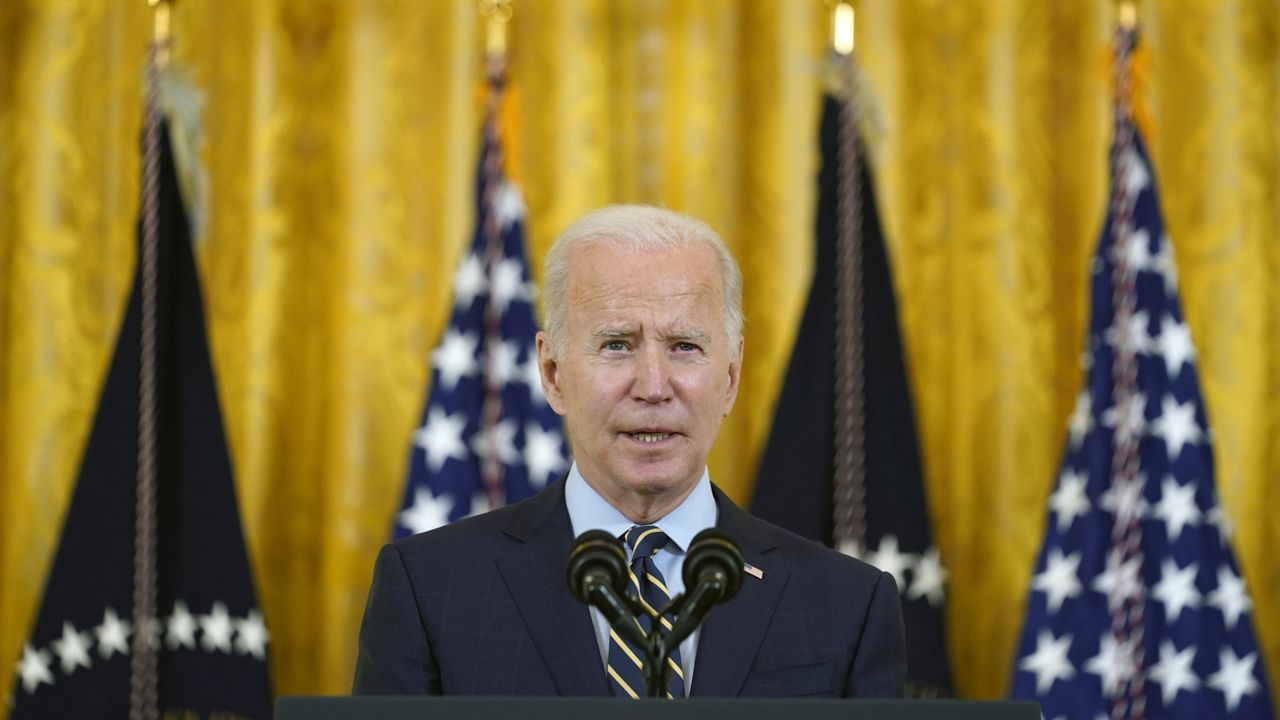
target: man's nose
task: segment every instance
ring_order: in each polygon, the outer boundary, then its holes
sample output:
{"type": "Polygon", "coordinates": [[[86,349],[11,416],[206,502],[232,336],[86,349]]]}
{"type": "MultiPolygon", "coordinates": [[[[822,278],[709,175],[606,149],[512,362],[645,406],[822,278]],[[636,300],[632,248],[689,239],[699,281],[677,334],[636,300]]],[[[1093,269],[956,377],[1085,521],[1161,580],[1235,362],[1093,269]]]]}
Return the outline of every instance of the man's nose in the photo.
{"type": "Polygon", "coordinates": [[[670,399],[672,395],[671,374],[668,359],[663,351],[646,349],[639,354],[636,370],[636,376],[633,386],[633,395],[636,399],[651,403],[657,403],[670,399]]]}

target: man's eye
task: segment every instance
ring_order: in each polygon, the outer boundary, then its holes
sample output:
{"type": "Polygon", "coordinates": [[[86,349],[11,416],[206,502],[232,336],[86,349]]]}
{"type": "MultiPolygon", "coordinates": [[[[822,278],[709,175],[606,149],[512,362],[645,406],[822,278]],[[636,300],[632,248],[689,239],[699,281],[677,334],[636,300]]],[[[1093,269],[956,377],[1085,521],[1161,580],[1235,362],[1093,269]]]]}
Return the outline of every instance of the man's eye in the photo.
{"type": "Polygon", "coordinates": [[[679,352],[697,352],[700,348],[696,345],[689,342],[680,342],[675,344],[675,349],[679,352]]]}
{"type": "Polygon", "coordinates": [[[601,348],[608,351],[620,352],[626,350],[626,345],[623,341],[607,341],[601,348]]]}

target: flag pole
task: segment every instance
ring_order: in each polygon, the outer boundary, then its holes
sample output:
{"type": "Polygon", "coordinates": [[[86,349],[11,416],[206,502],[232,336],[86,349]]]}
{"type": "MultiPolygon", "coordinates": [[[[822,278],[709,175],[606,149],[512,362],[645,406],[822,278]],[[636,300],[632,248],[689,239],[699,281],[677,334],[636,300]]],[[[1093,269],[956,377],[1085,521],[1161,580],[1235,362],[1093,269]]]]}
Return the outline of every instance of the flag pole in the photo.
{"type": "MultiPolygon", "coordinates": [[[[1110,486],[1118,497],[1142,497],[1141,453],[1138,446],[1141,429],[1134,418],[1143,416],[1133,408],[1143,398],[1138,391],[1138,351],[1132,328],[1137,308],[1136,267],[1130,267],[1128,245],[1139,240],[1134,237],[1134,213],[1138,192],[1127,181],[1132,170],[1135,138],[1132,61],[1137,38],[1137,17],[1133,0],[1118,0],[1112,65],[1114,132],[1110,208],[1112,218],[1111,251],[1114,262],[1111,284],[1117,342],[1111,373],[1115,407],[1122,409],[1117,423],[1110,461],[1110,486]]],[[[1109,595],[1111,633],[1118,648],[1130,662],[1121,675],[1112,700],[1111,717],[1142,718],[1146,715],[1144,616],[1145,592],[1140,583],[1116,583],[1109,595]]],[[[1118,507],[1112,523],[1110,561],[1118,567],[1143,566],[1144,556],[1142,544],[1143,531],[1136,503],[1118,507]]]]}
{"type": "Polygon", "coordinates": [[[507,28],[513,14],[512,0],[479,0],[478,6],[480,15],[485,19],[486,27],[486,55],[491,56],[506,56],[508,43],[507,28]]]}
{"type": "Polygon", "coordinates": [[[862,200],[860,147],[858,138],[857,75],[853,53],[855,10],[851,2],[836,2],[832,7],[832,60],[839,78],[837,98],[839,102],[836,223],[834,400],[833,407],[833,538],[835,547],[848,554],[860,556],[866,551],[865,422],[865,392],[863,335],[862,200]]]}
{"type": "Polygon", "coordinates": [[[855,50],[855,29],[856,13],[853,6],[849,0],[841,0],[831,4],[832,46],[833,51],[841,56],[848,56],[855,50]]]}
{"type": "MultiPolygon", "coordinates": [[[[486,24],[486,94],[483,151],[484,170],[480,209],[484,242],[486,276],[492,279],[504,257],[502,229],[496,211],[500,188],[497,181],[504,163],[504,144],[501,111],[505,89],[507,58],[507,28],[513,14],[512,0],[478,0],[479,11],[486,24]]],[[[494,349],[503,342],[501,310],[493,303],[486,303],[484,320],[485,336],[482,344],[484,397],[481,412],[479,436],[483,445],[480,461],[482,486],[488,499],[490,508],[498,508],[506,504],[504,467],[500,454],[500,440],[497,434],[503,411],[501,382],[494,366],[497,359],[494,349]]]]}
{"type": "Polygon", "coordinates": [[[161,148],[161,112],[159,100],[159,72],[169,62],[171,42],[171,0],[147,0],[153,11],[153,38],[149,49],[146,75],[141,236],[138,259],[141,303],[141,332],[139,374],[139,402],[134,551],[133,626],[130,666],[130,720],[153,720],[158,717],[158,630],[156,625],[158,573],[157,468],[157,338],[159,251],[159,196],[161,148]]]}

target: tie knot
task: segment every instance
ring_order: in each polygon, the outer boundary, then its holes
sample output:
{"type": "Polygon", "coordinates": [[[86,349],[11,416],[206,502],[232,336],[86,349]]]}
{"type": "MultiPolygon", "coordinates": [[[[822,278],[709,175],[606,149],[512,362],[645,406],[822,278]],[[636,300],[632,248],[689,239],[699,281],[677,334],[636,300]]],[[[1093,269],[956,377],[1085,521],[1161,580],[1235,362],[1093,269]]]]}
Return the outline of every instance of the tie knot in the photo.
{"type": "Polygon", "coordinates": [[[668,537],[662,530],[655,526],[633,526],[624,535],[624,541],[632,551],[632,559],[651,557],[668,542],[668,537]]]}

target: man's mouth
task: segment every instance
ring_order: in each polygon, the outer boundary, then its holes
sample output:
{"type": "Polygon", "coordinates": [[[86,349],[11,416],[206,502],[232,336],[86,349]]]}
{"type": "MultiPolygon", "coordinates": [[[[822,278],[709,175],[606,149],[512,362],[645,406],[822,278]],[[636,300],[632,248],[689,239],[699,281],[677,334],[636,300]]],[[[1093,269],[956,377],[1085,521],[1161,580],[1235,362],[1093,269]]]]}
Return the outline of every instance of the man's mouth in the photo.
{"type": "Polygon", "coordinates": [[[643,443],[657,443],[670,437],[673,434],[669,432],[634,432],[628,434],[633,438],[643,443]]]}

